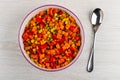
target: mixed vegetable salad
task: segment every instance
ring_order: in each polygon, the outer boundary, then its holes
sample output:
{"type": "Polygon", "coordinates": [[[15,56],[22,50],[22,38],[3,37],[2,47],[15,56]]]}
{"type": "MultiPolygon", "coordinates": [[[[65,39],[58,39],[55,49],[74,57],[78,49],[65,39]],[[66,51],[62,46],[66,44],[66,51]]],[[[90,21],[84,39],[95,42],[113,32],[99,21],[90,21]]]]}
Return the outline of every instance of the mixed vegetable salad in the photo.
{"type": "Polygon", "coordinates": [[[81,45],[81,38],[80,29],[74,18],[69,14],[65,11],[58,8],[48,8],[48,9],[41,11],[36,15],[26,24],[25,29],[22,35],[23,42],[24,46],[24,51],[25,49],[26,53],[32,61],[40,67],[42,68],[51,69],[57,69],[63,67],[67,65],[75,58],[78,53],[79,49],[81,45]]]}

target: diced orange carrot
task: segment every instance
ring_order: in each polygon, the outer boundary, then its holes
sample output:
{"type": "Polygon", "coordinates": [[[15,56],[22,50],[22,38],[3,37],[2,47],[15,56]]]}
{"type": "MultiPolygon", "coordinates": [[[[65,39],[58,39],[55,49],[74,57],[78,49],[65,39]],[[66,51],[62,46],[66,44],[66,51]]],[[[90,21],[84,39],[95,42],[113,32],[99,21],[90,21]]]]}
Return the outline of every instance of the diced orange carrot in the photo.
{"type": "Polygon", "coordinates": [[[60,58],[58,62],[60,63],[58,64],[61,64],[66,60],[62,58],[61,59],[60,58]]]}
{"type": "Polygon", "coordinates": [[[54,24],[51,20],[49,23],[50,28],[51,27],[55,25],[54,24]]]}
{"type": "Polygon", "coordinates": [[[30,49],[29,45],[28,47],[27,45],[25,48],[26,51],[30,49]]]}
{"type": "Polygon", "coordinates": [[[62,25],[60,27],[62,31],[64,28],[64,26],[62,25]]]}
{"type": "Polygon", "coordinates": [[[59,25],[61,30],[65,29],[64,28],[62,20],[61,22],[60,20],[59,25]]]}
{"type": "Polygon", "coordinates": [[[72,33],[72,35],[70,36],[75,37],[76,35],[76,33],[72,33]]]}
{"type": "Polygon", "coordinates": [[[60,39],[62,39],[62,35],[61,34],[57,34],[57,38],[60,39]]]}
{"type": "Polygon", "coordinates": [[[44,64],[48,67],[51,65],[48,63],[44,64]]]}
{"type": "Polygon", "coordinates": [[[40,40],[41,42],[41,38],[38,37],[36,40],[39,42],[40,40]]]}
{"type": "Polygon", "coordinates": [[[43,59],[45,56],[45,54],[41,54],[40,57],[40,59],[43,59]]]}
{"type": "Polygon", "coordinates": [[[75,27],[74,32],[77,32],[78,31],[78,27],[75,27]]]}
{"type": "Polygon", "coordinates": [[[51,69],[50,65],[48,68],[47,66],[47,69],[51,69]]]}
{"type": "Polygon", "coordinates": [[[80,46],[80,39],[76,44],[76,46],[80,46]]]}
{"type": "Polygon", "coordinates": [[[54,10],[54,13],[58,13],[59,11],[59,9],[58,8],[54,8],[53,12],[54,10]]]}
{"type": "Polygon", "coordinates": [[[42,11],[38,14],[41,16],[42,16],[46,13],[43,11],[42,11]]]}
{"type": "Polygon", "coordinates": [[[66,42],[65,45],[66,48],[68,49],[70,46],[70,44],[66,42]]]}
{"type": "Polygon", "coordinates": [[[55,55],[56,53],[54,49],[51,50],[51,55],[55,55]]]}
{"type": "Polygon", "coordinates": [[[65,13],[62,14],[62,15],[65,19],[67,17],[65,13]]]}
{"type": "Polygon", "coordinates": [[[64,65],[68,65],[70,63],[66,61],[64,64],[64,65]]]}
{"type": "Polygon", "coordinates": [[[66,37],[68,37],[68,32],[65,32],[64,35],[66,37]]]}
{"type": "Polygon", "coordinates": [[[53,16],[53,8],[49,8],[48,10],[48,14],[51,16],[53,16]]]}
{"type": "Polygon", "coordinates": [[[44,68],[45,68],[45,64],[42,64],[41,67],[44,68]]]}
{"type": "Polygon", "coordinates": [[[37,31],[37,27],[35,25],[32,29],[33,32],[37,31]]]}
{"type": "Polygon", "coordinates": [[[34,59],[38,59],[38,56],[35,54],[30,54],[30,58],[34,59]]]}
{"type": "Polygon", "coordinates": [[[56,48],[58,48],[59,50],[60,46],[57,42],[56,48]]]}
{"type": "Polygon", "coordinates": [[[61,34],[62,32],[62,30],[58,30],[58,34],[61,34]]]}
{"type": "Polygon", "coordinates": [[[36,47],[36,44],[34,43],[30,45],[33,47],[36,47]]]}
{"type": "Polygon", "coordinates": [[[70,22],[75,22],[75,19],[71,16],[68,18],[72,21],[70,22]]]}
{"type": "Polygon", "coordinates": [[[56,68],[60,68],[60,65],[57,65],[56,68]]]}
{"type": "Polygon", "coordinates": [[[64,57],[62,58],[66,60],[68,58],[66,56],[62,56],[64,57]]]}
{"type": "Polygon", "coordinates": [[[68,37],[65,37],[65,40],[68,41],[68,37]]]}
{"type": "Polygon", "coordinates": [[[49,16],[47,16],[47,21],[50,22],[51,21],[51,17],[49,16]]]}
{"type": "Polygon", "coordinates": [[[50,45],[50,49],[53,49],[53,47],[54,46],[50,45]]]}
{"type": "Polygon", "coordinates": [[[69,41],[70,46],[73,42],[72,40],[69,40],[69,41]]]}

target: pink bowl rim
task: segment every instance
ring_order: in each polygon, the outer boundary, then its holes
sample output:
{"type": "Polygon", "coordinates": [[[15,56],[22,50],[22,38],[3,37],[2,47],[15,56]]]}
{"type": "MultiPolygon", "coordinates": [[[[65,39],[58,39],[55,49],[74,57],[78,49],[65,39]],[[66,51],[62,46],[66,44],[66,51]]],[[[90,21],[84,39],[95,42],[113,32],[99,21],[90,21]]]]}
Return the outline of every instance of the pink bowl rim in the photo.
{"type": "Polygon", "coordinates": [[[70,66],[74,63],[75,63],[77,59],[78,59],[81,54],[82,53],[85,41],[85,33],[83,28],[83,24],[82,26],[81,22],[77,16],[70,10],[69,9],[59,5],[53,4],[47,4],[45,5],[43,5],[38,7],[34,9],[25,16],[20,26],[18,33],[18,44],[21,52],[24,57],[27,61],[28,62],[33,66],[38,69],[44,71],[51,72],[60,71],[70,66]],[[30,62],[26,57],[23,51],[22,50],[20,42],[20,31],[24,22],[29,15],[36,10],[43,7],[46,7],[46,6],[50,7],[48,6],[52,6],[57,7],[65,9],[65,10],[70,12],[70,13],[76,17],[81,26],[80,27],[81,32],[82,31],[81,35],[82,33],[82,42],[81,46],[79,50],[79,54],[77,54],[77,55],[73,61],[67,65],[61,68],[57,69],[50,69],[50,70],[42,68],[39,67],[30,62]]]}

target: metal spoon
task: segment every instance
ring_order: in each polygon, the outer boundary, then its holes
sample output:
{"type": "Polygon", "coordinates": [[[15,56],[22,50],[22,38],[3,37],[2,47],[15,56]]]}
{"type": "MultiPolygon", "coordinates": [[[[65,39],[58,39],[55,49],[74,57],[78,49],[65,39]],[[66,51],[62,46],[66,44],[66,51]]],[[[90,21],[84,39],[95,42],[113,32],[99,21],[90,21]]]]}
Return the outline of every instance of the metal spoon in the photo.
{"type": "Polygon", "coordinates": [[[93,11],[90,18],[91,19],[91,23],[93,27],[92,27],[94,34],[93,39],[93,43],[90,54],[87,66],[87,71],[90,72],[93,70],[94,64],[94,46],[95,34],[97,31],[103,19],[103,11],[99,8],[97,8],[94,10],[93,11]]]}

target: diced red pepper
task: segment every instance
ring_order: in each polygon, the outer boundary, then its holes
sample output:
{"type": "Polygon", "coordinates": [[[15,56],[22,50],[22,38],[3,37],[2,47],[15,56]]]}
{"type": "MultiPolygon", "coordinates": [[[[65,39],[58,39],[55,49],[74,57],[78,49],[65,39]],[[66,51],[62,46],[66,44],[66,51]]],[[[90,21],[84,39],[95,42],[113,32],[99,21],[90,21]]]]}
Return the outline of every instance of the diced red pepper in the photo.
{"type": "Polygon", "coordinates": [[[61,11],[59,11],[59,15],[62,15],[64,13],[61,11]]]}
{"type": "Polygon", "coordinates": [[[41,50],[39,48],[37,51],[38,54],[41,54],[41,50]]]}
{"type": "Polygon", "coordinates": [[[38,60],[39,58],[41,53],[42,53],[40,49],[37,50],[38,60]]]}
{"type": "Polygon", "coordinates": [[[55,62],[56,60],[56,58],[55,57],[51,57],[50,60],[51,62],[55,62]]]}
{"type": "Polygon", "coordinates": [[[67,50],[69,51],[67,52],[72,53],[72,50],[70,49],[67,50]]]}
{"type": "Polygon", "coordinates": [[[55,47],[57,42],[56,41],[52,41],[49,43],[50,49],[51,49],[55,47]]]}
{"type": "Polygon", "coordinates": [[[40,45],[39,48],[44,49],[46,49],[48,47],[47,44],[42,44],[44,45],[40,45]]]}
{"type": "Polygon", "coordinates": [[[43,22],[40,23],[40,28],[44,28],[45,27],[45,23],[43,22]]]}
{"type": "Polygon", "coordinates": [[[73,56],[73,54],[71,53],[67,53],[66,56],[70,58],[74,57],[73,56]]]}
{"type": "Polygon", "coordinates": [[[30,53],[33,54],[33,49],[30,49],[30,53]]]}
{"type": "Polygon", "coordinates": [[[54,40],[57,39],[57,35],[56,34],[52,34],[52,37],[54,40]]]}
{"type": "Polygon", "coordinates": [[[51,56],[50,54],[47,54],[46,57],[47,58],[49,59],[51,56]]]}
{"type": "Polygon", "coordinates": [[[35,45],[37,44],[33,43],[30,45],[34,48],[37,46],[35,45]]]}
{"type": "Polygon", "coordinates": [[[77,29],[77,33],[79,34],[80,33],[80,29],[77,29]]]}
{"type": "Polygon", "coordinates": [[[38,17],[37,16],[36,21],[40,23],[41,21],[42,23],[42,19],[38,17]]]}
{"type": "Polygon", "coordinates": [[[53,62],[50,63],[51,68],[56,68],[56,64],[53,62]]]}
{"type": "Polygon", "coordinates": [[[42,18],[42,22],[44,22],[44,24],[47,20],[47,15],[46,15],[42,18]]]}
{"type": "Polygon", "coordinates": [[[33,35],[34,34],[31,30],[30,32],[29,30],[28,35],[33,35]]]}
{"type": "Polygon", "coordinates": [[[63,53],[65,51],[61,48],[59,49],[58,49],[60,53],[63,53]]]}
{"type": "Polygon", "coordinates": [[[62,44],[65,40],[66,39],[62,39],[57,42],[60,44],[62,44]]]}
{"type": "Polygon", "coordinates": [[[49,8],[48,13],[50,16],[53,16],[53,8],[49,8]]]}
{"type": "Polygon", "coordinates": [[[43,62],[46,64],[46,63],[50,63],[50,61],[51,60],[47,59],[43,62]]]}
{"type": "Polygon", "coordinates": [[[28,34],[30,39],[32,39],[34,37],[34,33],[31,31],[30,31],[26,34],[28,34]]]}
{"type": "Polygon", "coordinates": [[[38,35],[39,38],[42,38],[43,36],[40,32],[38,35]]]}
{"type": "Polygon", "coordinates": [[[22,37],[25,42],[28,38],[29,36],[26,31],[25,33],[23,33],[22,37]]]}
{"type": "Polygon", "coordinates": [[[75,28],[75,26],[70,26],[69,30],[73,32],[75,28]]]}
{"type": "Polygon", "coordinates": [[[29,43],[27,41],[23,41],[23,43],[25,46],[29,46],[29,43]]]}
{"type": "Polygon", "coordinates": [[[74,48],[72,47],[70,47],[71,52],[74,52],[74,48]]]}
{"type": "Polygon", "coordinates": [[[25,32],[29,31],[29,27],[27,27],[29,26],[25,27],[25,32]]]}
{"type": "Polygon", "coordinates": [[[80,36],[75,36],[75,40],[80,40],[80,36]]]}

